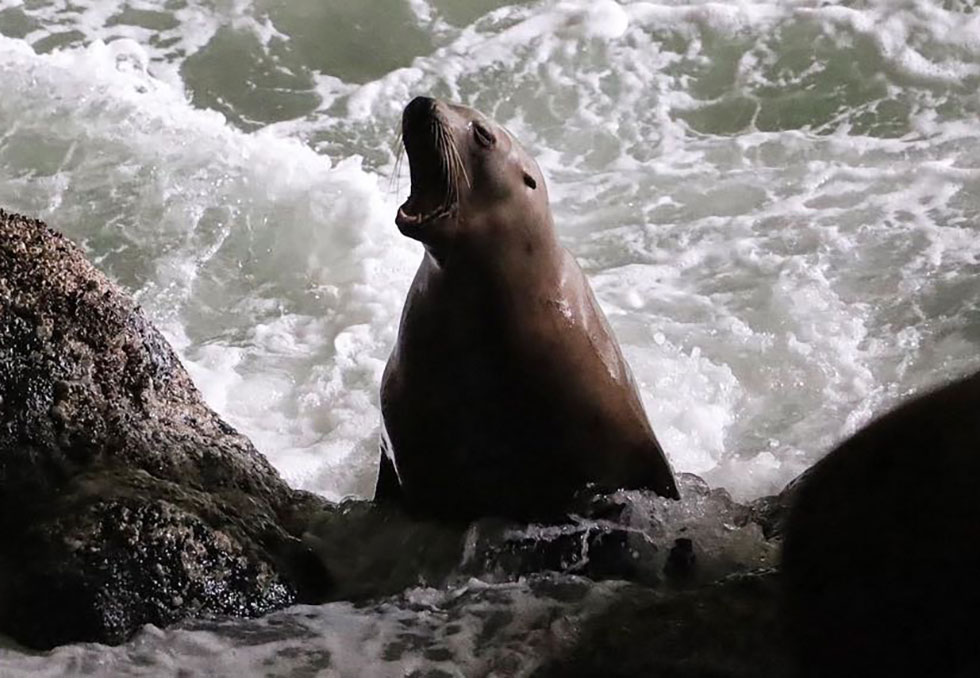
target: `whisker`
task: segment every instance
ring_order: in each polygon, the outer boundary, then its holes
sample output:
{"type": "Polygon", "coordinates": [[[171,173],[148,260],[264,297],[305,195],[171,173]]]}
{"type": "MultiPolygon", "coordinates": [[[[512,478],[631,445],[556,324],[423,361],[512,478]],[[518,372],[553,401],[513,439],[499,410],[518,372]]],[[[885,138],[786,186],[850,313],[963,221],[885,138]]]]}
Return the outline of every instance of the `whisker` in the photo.
{"type": "Polygon", "coordinates": [[[467,189],[471,187],[469,178],[464,164],[454,139],[450,139],[449,147],[450,155],[450,161],[454,169],[451,185],[452,185],[452,203],[458,202],[460,193],[460,178],[465,182],[467,189]]]}
{"type": "Polygon", "coordinates": [[[432,116],[427,122],[428,130],[414,129],[408,136],[403,132],[395,163],[395,176],[398,176],[403,152],[408,155],[413,181],[425,182],[426,186],[413,186],[413,190],[418,189],[420,194],[415,196],[419,218],[436,218],[451,214],[458,206],[464,182],[467,187],[471,185],[463,157],[456,143],[452,129],[436,116],[432,116]],[[428,131],[428,142],[411,135],[419,132],[423,135],[428,131]],[[416,160],[423,164],[418,167],[411,163],[416,160]],[[431,144],[427,151],[423,146],[431,144]],[[429,203],[434,198],[437,204],[429,203]],[[421,155],[416,159],[416,151],[421,155]]]}
{"type": "Polygon", "coordinates": [[[405,153],[405,147],[403,138],[399,135],[394,145],[393,151],[395,155],[395,160],[391,175],[389,176],[388,189],[389,194],[393,193],[397,196],[400,192],[400,174],[405,153]]]}
{"type": "Polygon", "coordinates": [[[449,205],[453,199],[453,189],[455,168],[454,168],[449,150],[451,147],[451,140],[447,131],[444,126],[440,124],[436,129],[436,143],[440,161],[443,177],[445,182],[442,202],[442,206],[445,207],[449,205]]]}
{"type": "Polygon", "coordinates": [[[468,189],[471,188],[471,185],[465,166],[454,141],[451,144],[451,149],[459,171],[462,175],[464,181],[468,189]]]}
{"type": "Polygon", "coordinates": [[[455,175],[454,178],[456,183],[458,184],[459,175],[461,175],[467,186],[470,186],[468,175],[466,173],[465,166],[460,155],[453,136],[447,134],[446,138],[447,156],[447,164],[450,164],[455,175]]]}

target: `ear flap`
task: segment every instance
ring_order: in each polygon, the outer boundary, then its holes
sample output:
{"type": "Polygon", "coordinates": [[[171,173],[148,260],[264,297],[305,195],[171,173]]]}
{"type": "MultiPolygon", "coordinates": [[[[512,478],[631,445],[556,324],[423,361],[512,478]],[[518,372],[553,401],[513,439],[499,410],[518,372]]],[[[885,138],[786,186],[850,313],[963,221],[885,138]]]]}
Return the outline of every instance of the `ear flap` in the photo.
{"type": "Polygon", "coordinates": [[[523,180],[525,184],[532,189],[536,189],[537,185],[536,181],[526,170],[523,174],[523,180]]]}

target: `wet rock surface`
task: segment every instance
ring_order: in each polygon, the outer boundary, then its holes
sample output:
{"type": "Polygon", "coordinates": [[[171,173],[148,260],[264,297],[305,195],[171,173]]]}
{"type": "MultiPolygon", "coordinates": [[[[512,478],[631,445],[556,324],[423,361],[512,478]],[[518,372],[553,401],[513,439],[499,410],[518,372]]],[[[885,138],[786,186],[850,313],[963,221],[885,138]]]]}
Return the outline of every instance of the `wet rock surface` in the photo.
{"type": "Polygon", "coordinates": [[[257,615],[296,601],[319,601],[330,585],[322,564],[299,539],[312,512],[323,503],[311,495],[291,490],[256,449],[205,405],[171,348],[134,302],[88,263],[78,248],[44,224],[0,211],[0,594],[0,630],[28,646],[43,648],[71,641],[122,642],[144,623],[163,625],[193,615],[257,615]]]}
{"type": "Polygon", "coordinates": [[[663,678],[791,678],[795,676],[792,658],[788,655],[779,617],[779,576],[773,571],[761,571],[733,576],[696,590],[673,593],[635,587],[624,589],[604,612],[588,620],[580,631],[575,648],[567,655],[546,664],[533,673],[534,678],[639,678],[647,675],[663,678]]]}
{"type": "MultiPolygon", "coordinates": [[[[28,647],[43,648],[74,641],[122,642],[144,625],[208,624],[208,618],[255,617],[298,601],[350,600],[387,607],[416,586],[477,588],[475,605],[498,588],[520,591],[526,582],[571,582],[588,592],[596,581],[595,592],[607,612],[560,615],[545,604],[541,611],[542,656],[558,657],[539,669],[541,675],[772,675],[782,660],[773,626],[777,535],[787,501],[773,497],[746,507],[689,473],[677,477],[683,498],[675,503],[643,490],[584,496],[566,520],[550,525],[527,525],[487,519],[462,527],[414,520],[391,508],[357,501],[333,505],[287,487],[260,453],[205,405],[169,346],[131,299],[95,270],[73,244],[40,223],[0,212],[0,544],[0,630],[28,647]]],[[[522,666],[541,663],[527,656],[522,666]]]]}
{"type": "Polygon", "coordinates": [[[359,600],[382,598],[418,585],[442,587],[463,585],[472,578],[488,583],[514,582],[534,574],[549,573],[585,578],[597,582],[609,580],[626,581],[653,589],[679,591],[705,586],[727,576],[776,566],[779,542],[767,539],[752,507],[736,503],[725,490],[713,489],[693,474],[679,474],[680,501],[669,500],[642,489],[605,494],[584,493],[574,511],[557,523],[529,524],[485,518],[465,526],[418,520],[389,505],[349,500],[320,513],[303,538],[320,555],[336,584],[333,594],[336,599],[359,600]]]}
{"type": "Polygon", "coordinates": [[[980,373],[909,401],[868,425],[825,457],[794,483],[796,498],[786,523],[782,573],[786,583],[786,619],[805,676],[980,676],[980,651],[976,643],[976,615],[980,605],[980,506],[976,499],[980,480],[980,373]]]}
{"type": "MultiPolygon", "coordinates": [[[[416,521],[388,507],[353,501],[342,504],[311,527],[308,537],[328,564],[343,599],[362,599],[359,609],[397,610],[407,628],[385,651],[386,662],[416,655],[422,666],[432,666],[440,656],[449,664],[416,675],[502,675],[552,677],[796,678],[779,614],[781,589],[777,568],[779,541],[765,538],[766,515],[783,522],[778,508],[764,515],[690,474],[678,475],[681,501],[666,500],[650,492],[630,491],[585,496],[565,521],[552,524],[521,524],[486,518],[463,527],[416,521]],[[460,619],[473,640],[463,646],[451,637],[460,632],[460,619]],[[425,615],[417,618],[407,613],[417,598],[425,615]],[[430,647],[448,648],[445,656],[428,653],[430,647]],[[522,649],[512,654],[507,642],[522,649]]],[[[378,675],[402,675],[393,669],[378,675]]]]}

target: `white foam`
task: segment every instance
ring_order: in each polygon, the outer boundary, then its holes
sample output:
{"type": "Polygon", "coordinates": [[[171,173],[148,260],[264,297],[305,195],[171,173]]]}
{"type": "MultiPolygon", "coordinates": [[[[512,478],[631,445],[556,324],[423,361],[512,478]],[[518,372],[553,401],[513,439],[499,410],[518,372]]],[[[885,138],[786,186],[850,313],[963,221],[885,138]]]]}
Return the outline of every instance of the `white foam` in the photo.
{"type": "Polygon", "coordinates": [[[266,674],[273,666],[278,674],[399,677],[418,671],[448,671],[452,675],[493,675],[495,671],[506,671],[506,675],[529,675],[534,669],[572,646],[586,618],[603,610],[621,585],[616,583],[590,584],[567,576],[553,585],[554,595],[546,581],[488,585],[476,579],[450,590],[412,589],[400,597],[374,605],[356,607],[348,603],[297,607],[254,620],[203,622],[190,629],[159,629],[149,625],[128,643],[117,647],[89,644],[63,646],[41,656],[0,649],[0,675],[84,675],[96,678],[150,676],[188,673],[226,678],[266,674]]]}
{"type": "MultiPolygon", "coordinates": [[[[357,157],[335,164],[296,141],[271,134],[244,134],[227,126],[219,114],[191,109],[181,93],[130,64],[141,63],[132,43],[94,43],[87,48],[38,57],[18,41],[0,38],[0,62],[8,67],[4,89],[32,80],[36,89],[31,105],[42,111],[69,97],[79,115],[71,119],[41,118],[50,138],[83,139],[74,154],[86,156],[72,172],[101,172],[104,186],[139,191],[136,202],[117,209],[129,209],[127,235],[147,259],[138,270],[112,270],[111,258],[102,262],[120,277],[149,278],[135,292],[174,343],[210,402],[263,450],[291,481],[333,497],[370,492],[373,458],[364,458],[378,428],[377,386],[418,249],[396,233],[390,218],[395,206],[378,185],[383,180],[362,170],[357,157]],[[159,166],[152,183],[131,187],[128,167],[140,173],[159,166]],[[109,148],[122,167],[105,167],[97,157],[109,148]]],[[[53,207],[41,213],[53,224],[76,234],[98,237],[102,225],[87,220],[70,187],[44,198],[53,207]]]]}

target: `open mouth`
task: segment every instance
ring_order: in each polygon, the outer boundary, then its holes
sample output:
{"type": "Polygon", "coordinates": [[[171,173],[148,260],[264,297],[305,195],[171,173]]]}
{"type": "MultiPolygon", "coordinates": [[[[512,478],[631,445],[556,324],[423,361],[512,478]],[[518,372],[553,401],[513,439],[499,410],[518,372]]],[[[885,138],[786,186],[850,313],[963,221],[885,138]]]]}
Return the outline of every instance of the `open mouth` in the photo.
{"type": "Polygon", "coordinates": [[[420,97],[411,102],[404,111],[402,121],[402,136],[409,163],[411,180],[411,195],[399,209],[395,221],[400,228],[417,228],[454,215],[458,209],[458,191],[451,135],[440,117],[434,100],[420,97]]]}
{"type": "Polygon", "coordinates": [[[427,212],[417,211],[417,209],[413,204],[413,198],[410,197],[399,209],[396,218],[396,224],[400,226],[420,226],[455,214],[457,208],[457,204],[448,204],[440,206],[433,210],[427,212]]]}

